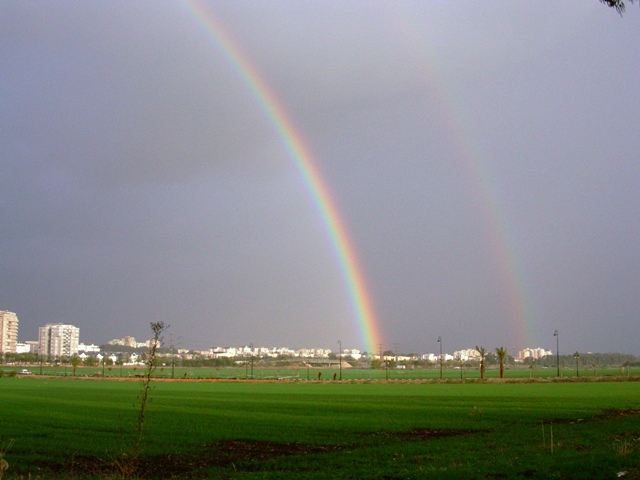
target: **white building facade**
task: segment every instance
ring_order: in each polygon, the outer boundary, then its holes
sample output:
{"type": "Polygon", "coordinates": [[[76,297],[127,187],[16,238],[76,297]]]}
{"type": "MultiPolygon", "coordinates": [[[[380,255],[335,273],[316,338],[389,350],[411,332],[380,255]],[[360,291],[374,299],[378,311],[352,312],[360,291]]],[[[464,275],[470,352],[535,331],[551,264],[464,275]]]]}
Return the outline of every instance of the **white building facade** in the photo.
{"type": "Polygon", "coordinates": [[[79,337],[79,328],[72,325],[62,324],[49,324],[39,328],[39,351],[40,355],[51,357],[69,357],[78,353],[79,337]]]}
{"type": "Polygon", "coordinates": [[[6,311],[0,311],[0,353],[16,353],[18,334],[18,320],[17,316],[14,312],[6,311]]]}
{"type": "Polygon", "coordinates": [[[528,358],[539,359],[546,356],[553,355],[553,352],[550,350],[546,350],[542,348],[526,348],[519,351],[516,360],[522,361],[528,358]]]}

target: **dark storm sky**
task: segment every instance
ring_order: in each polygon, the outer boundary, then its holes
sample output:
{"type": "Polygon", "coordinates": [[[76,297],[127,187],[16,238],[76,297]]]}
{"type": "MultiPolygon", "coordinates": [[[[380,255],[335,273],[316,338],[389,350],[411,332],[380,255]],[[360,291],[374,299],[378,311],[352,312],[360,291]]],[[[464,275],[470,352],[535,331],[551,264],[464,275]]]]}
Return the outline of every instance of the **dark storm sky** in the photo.
{"type": "MultiPolygon", "coordinates": [[[[447,352],[476,345],[555,348],[554,330],[558,328],[565,351],[621,351],[640,355],[637,338],[640,307],[640,154],[638,78],[640,9],[631,4],[623,18],[594,0],[556,4],[532,2],[213,2],[203,4],[220,22],[278,98],[306,142],[342,216],[369,287],[385,348],[419,352],[436,351],[439,335],[447,352]],[[526,314],[514,319],[513,302],[526,314]]],[[[166,321],[185,346],[202,349],[218,345],[253,345],[338,348],[366,348],[337,258],[305,184],[274,127],[234,69],[185,2],[69,1],[3,2],[0,6],[0,309],[15,311],[20,319],[19,341],[36,340],[38,326],[55,321],[80,326],[81,341],[99,343],[126,335],[149,338],[149,321],[166,321]]]]}

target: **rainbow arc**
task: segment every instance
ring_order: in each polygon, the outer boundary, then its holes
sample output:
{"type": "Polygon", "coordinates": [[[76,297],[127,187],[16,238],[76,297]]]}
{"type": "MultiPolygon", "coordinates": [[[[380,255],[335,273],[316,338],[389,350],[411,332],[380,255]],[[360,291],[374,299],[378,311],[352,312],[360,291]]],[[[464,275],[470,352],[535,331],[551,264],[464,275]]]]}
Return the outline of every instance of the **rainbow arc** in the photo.
{"type": "Polygon", "coordinates": [[[197,1],[185,1],[189,11],[205,31],[212,42],[234,68],[259,105],[269,121],[274,127],[302,177],[330,238],[332,246],[340,265],[354,310],[357,317],[366,351],[375,352],[380,341],[380,331],[376,319],[371,299],[350,237],[328,188],[316,165],[314,158],[306,144],[302,135],[298,132],[281,102],[215,16],[197,1]]]}

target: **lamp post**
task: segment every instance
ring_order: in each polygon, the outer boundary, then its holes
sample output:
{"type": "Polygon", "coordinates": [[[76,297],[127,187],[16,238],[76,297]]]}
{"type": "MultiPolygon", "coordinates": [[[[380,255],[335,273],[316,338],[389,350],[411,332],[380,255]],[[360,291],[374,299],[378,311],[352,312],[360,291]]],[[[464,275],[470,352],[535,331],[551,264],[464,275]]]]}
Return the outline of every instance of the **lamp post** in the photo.
{"type": "Polygon", "coordinates": [[[175,368],[175,350],[173,342],[173,334],[171,337],[171,376],[172,380],[174,378],[175,368]]]}
{"type": "Polygon", "coordinates": [[[574,354],[574,357],[576,361],[576,376],[579,377],[579,352],[576,351],[574,354]]]}
{"type": "Polygon", "coordinates": [[[339,348],[339,379],[342,380],[342,353],[341,340],[338,340],[339,348]]]}
{"type": "Polygon", "coordinates": [[[559,356],[559,336],[557,328],[554,332],[554,336],[556,337],[557,347],[556,351],[557,363],[557,377],[560,377],[560,373],[559,356]]]}
{"type": "Polygon", "coordinates": [[[250,343],[251,355],[251,377],[253,380],[253,345],[254,344],[250,343]]]}
{"type": "Polygon", "coordinates": [[[440,357],[439,355],[440,363],[440,378],[442,381],[443,377],[443,367],[442,348],[442,343],[440,335],[437,340],[438,344],[439,342],[440,350],[440,357]]]}

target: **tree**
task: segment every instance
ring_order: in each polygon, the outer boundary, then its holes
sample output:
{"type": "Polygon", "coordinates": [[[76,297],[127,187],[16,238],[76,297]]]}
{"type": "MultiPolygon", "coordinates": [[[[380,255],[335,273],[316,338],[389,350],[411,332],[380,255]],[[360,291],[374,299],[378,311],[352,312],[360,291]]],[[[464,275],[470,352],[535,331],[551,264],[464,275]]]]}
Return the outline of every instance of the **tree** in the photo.
{"type": "Polygon", "coordinates": [[[127,478],[132,477],[135,472],[137,460],[139,456],[144,424],[146,420],[146,411],[151,389],[151,384],[153,373],[156,369],[158,348],[162,341],[162,333],[170,326],[161,321],[159,322],[151,322],[150,324],[153,335],[150,348],[146,356],[145,370],[143,375],[142,388],[138,401],[138,405],[139,409],[137,417],[137,423],[132,445],[128,453],[123,453],[122,458],[117,460],[117,464],[120,469],[123,478],[127,478]]]}
{"type": "MultiPolygon", "coordinates": [[[[624,14],[625,9],[625,5],[624,0],[600,0],[600,2],[606,5],[611,8],[614,8],[621,16],[623,12],[624,14]]],[[[634,3],[634,0],[630,0],[631,3],[634,3]]]]}
{"type": "Polygon", "coordinates": [[[94,356],[89,356],[85,358],[84,363],[85,366],[93,366],[97,365],[98,361],[96,357],[94,356]]]}
{"type": "Polygon", "coordinates": [[[486,352],[485,347],[481,346],[480,347],[476,346],[476,349],[480,355],[481,359],[480,364],[480,371],[481,379],[484,379],[485,375],[485,360],[486,352]]]}
{"type": "Polygon", "coordinates": [[[76,370],[78,366],[82,363],[81,357],[77,355],[79,354],[75,354],[70,357],[69,362],[71,364],[73,371],[73,376],[76,376],[76,370]]]}
{"type": "Polygon", "coordinates": [[[505,360],[507,356],[507,349],[504,347],[500,347],[495,349],[499,362],[499,370],[500,378],[504,378],[504,366],[505,360]]]}

